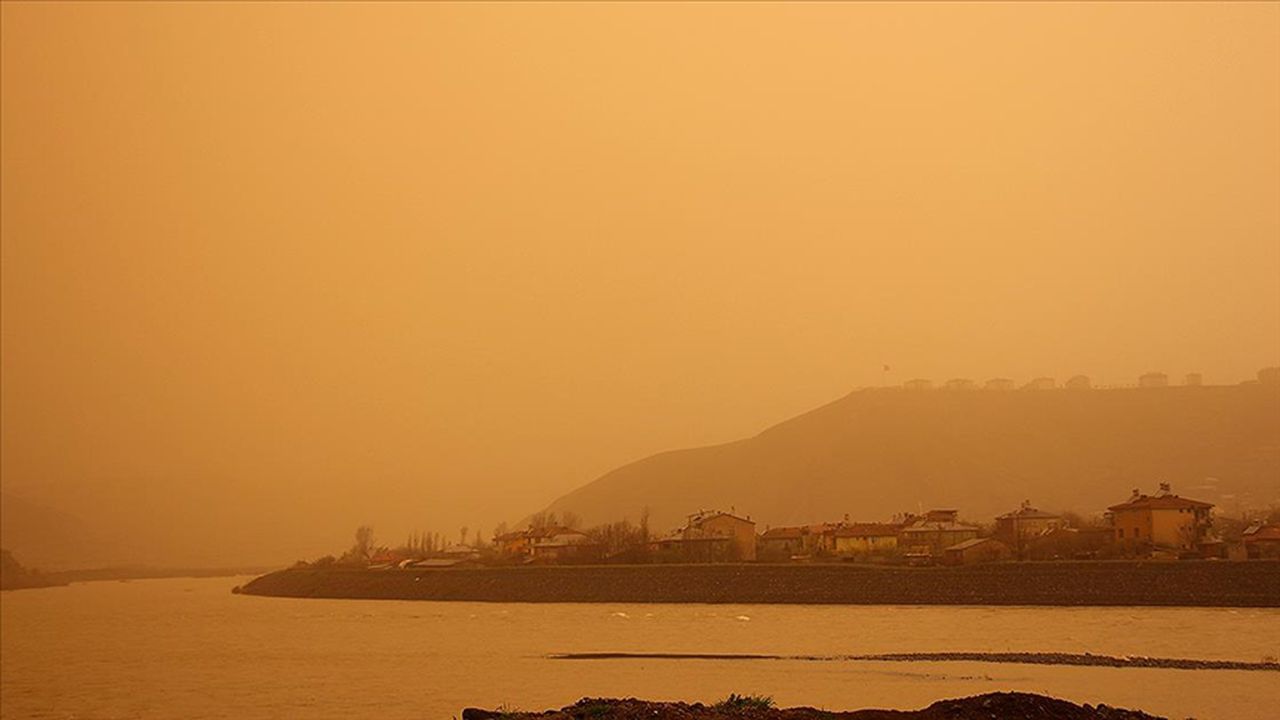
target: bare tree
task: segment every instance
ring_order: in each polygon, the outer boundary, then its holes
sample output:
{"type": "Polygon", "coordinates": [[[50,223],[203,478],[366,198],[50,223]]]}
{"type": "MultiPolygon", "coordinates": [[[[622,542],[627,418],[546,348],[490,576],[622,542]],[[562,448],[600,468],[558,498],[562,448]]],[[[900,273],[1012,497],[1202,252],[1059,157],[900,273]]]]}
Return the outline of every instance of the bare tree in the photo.
{"type": "Polygon", "coordinates": [[[376,548],[376,543],[372,526],[363,525],[358,527],[355,533],[355,542],[352,549],[352,554],[367,561],[371,559],[376,548]]]}
{"type": "Polygon", "coordinates": [[[573,529],[578,529],[581,523],[581,519],[577,514],[570,511],[564,511],[561,522],[563,526],[573,529]]]}

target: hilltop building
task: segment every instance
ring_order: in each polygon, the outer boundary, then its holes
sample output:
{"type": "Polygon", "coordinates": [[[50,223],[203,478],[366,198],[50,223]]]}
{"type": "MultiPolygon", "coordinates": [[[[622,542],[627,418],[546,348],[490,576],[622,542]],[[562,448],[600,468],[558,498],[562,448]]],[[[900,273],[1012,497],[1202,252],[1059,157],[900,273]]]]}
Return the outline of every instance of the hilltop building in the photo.
{"type": "Polygon", "coordinates": [[[1203,377],[1201,373],[1188,373],[1185,377],[1184,384],[1187,386],[1198,387],[1203,385],[1203,377]]]}
{"type": "Polygon", "coordinates": [[[1004,378],[994,378],[986,381],[983,386],[983,390],[988,390],[1007,391],[1015,389],[1016,385],[1012,379],[1004,378]]]}
{"type": "Polygon", "coordinates": [[[1167,374],[1159,372],[1151,372],[1139,376],[1138,386],[1142,388],[1147,388],[1168,387],[1168,378],[1167,374]]]}
{"type": "Polygon", "coordinates": [[[1056,388],[1056,383],[1054,378],[1048,377],[1038,377],[1031,380],[1025,387],[1026,389],[1035,390],[1051,390],[1056,388]]]}
{"type": "Polygon", "coordinates": [[[1135,489],[1129,500],[1109,508],[1110,519],[1118,543],[1129,549],[1148,547],[1182,550],[1198,550],[1207,539],[1212,521],[1210,515],[1213,504],[1180,497],[1173,494],[1168,483],[1161,483],[1159,492],[1153,496],[1144,495],[1135,489]]]}
{"type": "Polygon", "coordinates": [[[964,378],[952,378],[954,379],[947,380],[944,386],[946,390],[971,390],[976,388],[976,384],[972,380],[964,378]]]}
{"type": "Polygon", "coordinates": [[[1085,375],[1076,375],[1067,380],[1064,384],[1064,388],[1069,389],[1091,389],[1091,381],[1089,377],[1085,375]]]}
{"type": "Polygon", "coordinates": [[[904,382],[903,387],[908,390],[928,390],[932,388],[932,383],[930,380],[917,378],[904,382]]]}

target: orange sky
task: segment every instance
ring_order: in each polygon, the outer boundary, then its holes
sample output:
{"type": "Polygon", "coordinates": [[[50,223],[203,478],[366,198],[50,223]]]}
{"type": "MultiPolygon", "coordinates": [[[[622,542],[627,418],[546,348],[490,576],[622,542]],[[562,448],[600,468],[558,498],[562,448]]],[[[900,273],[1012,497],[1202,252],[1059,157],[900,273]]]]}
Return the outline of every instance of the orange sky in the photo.
{"type": "Polygon", "coordinates": [[[516,518],[621,463],[663,449],[736,439],[861,386],[930,378],[1091,374],[1100,383],[1125,383],[1147,370],[1205,373],[1207,382],[1237,382],[1280,359],[1280,4],[698,4],[30,4],[3,3],[3,489],[129,531],[161,561],[270,561],[340,548],[358,522],[370,522],[396,539],[415,527],[449,531],[516,518]]]}

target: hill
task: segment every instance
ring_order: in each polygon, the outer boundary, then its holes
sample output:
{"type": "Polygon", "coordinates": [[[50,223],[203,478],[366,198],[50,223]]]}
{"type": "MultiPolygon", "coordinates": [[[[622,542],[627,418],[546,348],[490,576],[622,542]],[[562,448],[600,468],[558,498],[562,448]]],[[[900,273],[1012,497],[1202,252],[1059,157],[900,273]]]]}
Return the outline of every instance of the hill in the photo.
{"type": "Polygon", "coordinates": [[[19,496],[5,492],[0,494],[0,543],[36,566],[49,571],[69,568],[88,567],[119,562],[126,554],[121,551],[121,543],[112,534],[93,527],[83,519],[58,509],[48,507],[19,496]]]}
{"type": "Polygon", "coordinates": [[[635,520],[641,507],[650,507],[652,528],[660,532],[679,525],[685,514],[704,508],[735,509],[763,526],[837,520],[848,514],[853,520],[872,520],[929,507],[956,507],[965,518],[984,522],[1028,499],[1041,508],[1095,513],[1124,500],[1132,488],[1154,491],[1158,482],[1170,482],[1179,494],[1216,503],[1221,511],[1280,503],[1280,386],[1257,383],[1233,386],[1018,391],[869,389],[856,391],[832,403],[772,427],[754,437],[725,444],[662,453],[625,465],[558,499],[547,509],[578,514],[586,526],[625,517],[635,520]]]}
{"type": "Polygon", "coordinates": [[[14,558],[11,552],[6,549],[0,549],[0,590],[7,590],[46,587],[56,585],[65,584],[65,582],[24,566],[14,558]]]}

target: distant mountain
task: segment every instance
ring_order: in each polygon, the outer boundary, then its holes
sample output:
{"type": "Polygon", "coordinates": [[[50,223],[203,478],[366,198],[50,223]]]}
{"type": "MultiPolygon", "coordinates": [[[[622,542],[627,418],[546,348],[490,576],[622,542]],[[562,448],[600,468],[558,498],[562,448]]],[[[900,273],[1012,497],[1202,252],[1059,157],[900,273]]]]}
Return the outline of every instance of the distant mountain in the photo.
{"type": "Polygon", "coordinates": [[[13,557],[12,553],[6,549],[0,549],[0,590],[7,590],[46,587],[54,585],[65,584],[65,582],[48,576],[38,571],[25,567],[13,557]]]}
{"type": "Polygon", "coordinates": [[[46,570],[89,567],[118,562],[125,555],[121,552],[119,541],[75,516],[8,493],[0,493],[0,544],[11,550],[27,563],[46,570]]]}
{"type": "Polygon", "coordinates": [[[765,526],[841,519],[876,520],[923,508],[957,508],[965,519],[988,521],[1027,498],[1040,508],[1095,513],[1124,500],[1134,487],[1153,492],[1159,482],[1171,482],[1176,493],[1218,504],[1221,511],[1280,503],[1280,387],[1255,383],[1237,386],[1067,390],[862,390],[768,429],[754,437],[722,445],[665,452],[618,468],[555,501],[548,510],[578,513],[586,526],[628,516],[634,522],[643,506],[651,509],[651,527],[659,532],[677,526],[687,514],[703,508],[733,509],[765,526]]]}

